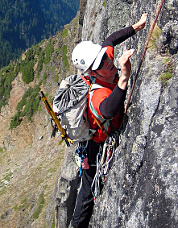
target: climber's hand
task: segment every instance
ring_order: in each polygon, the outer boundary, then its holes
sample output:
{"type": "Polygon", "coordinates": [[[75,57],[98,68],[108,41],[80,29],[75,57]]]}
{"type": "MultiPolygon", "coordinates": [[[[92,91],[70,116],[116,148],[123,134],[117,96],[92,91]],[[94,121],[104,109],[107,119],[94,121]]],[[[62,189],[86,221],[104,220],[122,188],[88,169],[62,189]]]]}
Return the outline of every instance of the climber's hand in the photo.
{"type": "Polygon", "coordinates": [[[144,15],[143,13],[139,21],[133,25],[132,26],[134,29],[136,33],[144,28],[146,23],[147,15],[145,12],[144,15]]]}
{"type": "Polygon", "coordinates": [[[131,50],[125,50],[122,55],[119,59],[119,63],[121,70],[121,75],[119,79],[118,85],[121,89],[125,90],[127,86],[128,81],[130,76],[131,68],[130,58],[134,53],[134,49],[129,49],[131,50]]]}

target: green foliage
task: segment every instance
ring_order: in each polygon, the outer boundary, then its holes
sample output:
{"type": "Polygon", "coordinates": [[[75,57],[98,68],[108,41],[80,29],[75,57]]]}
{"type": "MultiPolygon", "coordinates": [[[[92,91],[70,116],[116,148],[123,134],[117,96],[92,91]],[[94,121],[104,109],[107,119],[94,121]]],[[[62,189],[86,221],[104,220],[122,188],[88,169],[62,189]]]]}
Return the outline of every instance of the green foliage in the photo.
{"type": "Polygon", "coordinates": [[[20,124],[22,120],[20,117],[21,117],[20,113],[17,113],[11,120],[10,125],[10,129],[16,128],[19,124],[20,126],[20,124]]]}
{"type": "Polygon", "coordinates": [[[39,76],[39,75],[43,68],[44,58],[44,53],[41,51],[38,56],[38,63],[36,71],[38,78],[39,76]]]}
{"type": "Polygon", "coordinates": [[[70,0],[66,1],[62,0],[55,0],[51,1],[43,0],[38,1],[30,0],[10,0],[6,1],[4,0],[0,2],[0,61],[0,67],[7,65],[12,59],[16,59],[21,55],[22,51],[35,44],[39,43],[42,39],[47,38],[51,35],[53,35],[58,31],[62,29],[64,25],[70,22],[76,15],[76,13],[79,8],[79,0],[74,1],[70,0]]]}
{"type": "Polygon", "coordinates": [[[67,45],[64,45],[62,49],[63,53],[62,55],[62,59],[64,64],[65,69],[68,70],[69,70],[69,64],[67,56],[67,45]]]}
{"type": "Polygon", "coordinates": [[[25,198],[21,201],[21,204],[19,208],[20,209],[26,208],[27,206],[27,200],[29,199],[25,198]]]}
{"type": "Polygon", "coordinates": [[[20,70],[22,73],[22,78],[24,82],[28,84],[34,80],[34,68],[33,70],[34,66],[34,48],[31,48],[27,50],[25,54],[26,55],[25,60],[22,61],[20,66],[20,70]]]}
{"type": "Polygon", "coordinates": [[[154,49],[155,49],[159,50],[161,45],[161,30],[158,26],[157,24],[156,24],[152,33],[152,35],[148,45],[149,48],[154,49]]]}
{"type": "Polygon", "coordinates": [[[166,64],[170,62],[170,57],[166,57],[163,62],[163,64],[166,64]]]}
{"type": "Polygon", "coordinates": [[[64,29],[62,32],[62,38],[66,38],[68,35],[68,29],[64,29]]]}
{"type": "Polygon", "coordinates": [[[26,63],[22,64],[22,78],[24,82],[28,84],[34,80],[34,74],[33,67],[34,65],[30,62],[31,63],[26,63]]]}
{"type": "Polygon", "coordinates": [[[59,81],[59,76],[56,72],[55,77],[55,79],[54,79],[57,84],[59,81]]]}
{"type": "Polygon", "coordinates": [[[15,128],[16,127],[21,124],[22,118],[22,117],[26,116],[30,122],[32,119],[33,114],[38,110],[39,104],[40,103],[39,94],[40,89],[39,85],[38,85],[33,88],[30,87],[23,96],[21,100],[18,104],[16,108],[17,112],[15,116],[11,119],[10,128],[11,129],[15,128]]]}
{"type": "Polygon", "coordinates": [[[55,215],[53,218],[53,222],[51,226],[51,228],[55,228],[55,215]]]}
{"type": "Polygon", "coordinates": [[[53,102],[53,96],[49,95],[51,94],[46,93],[45,95],[47,98],[50,104],[54,103],[53,102]]]}
{"type": "Polygon", "coordinates": [[[46,83],[47,77],[47,73],[45,72],[43,76],[43,85],[47,84],[46,83]]]}
{"type": "MultiPolygon", "coordinates": [[[[50,62],[52,53],[54,52],[53,44],[52,39],[49,39],[46,46],[44,50],[38,45],[34,46],[33,46],[24,53],[25,57],[25,59],[21,61],[20,70],[22,73],[22,78],[24,82],[28,84],[34,80],[34,66],[37,61],[37,66],[36,71],[37,77],[39,77],[45,63],[46,66],[49,62],[50,62]]],[[[46,74],[43,78],[44,81],[46,77],[46,74]]]]}
{"type": "Polygon", "coordinates": [[[106,7],[106,1],[104,1],[103,4],[104,7],[106,7]]]}
{"type": "Polygon", "coordinates": [[[11,172],[7,174],[3,179],[9,182],[13,174],[12,172],[11,172]]]}
{"type": "Polygon", "coordinates": [[[74,28],[77,27],[78,27],[78,23],[79,19],[77,16],[73,19],[73,22],[74,28]]]}
{"type": "Polygon", "coordinates": [[[171,58],[167,57],[166,57],[163,63],[164,64],[164,68],[165,68],[163,73],[159,78],[158,80],[163,82],[164,85],[166,85],[168,80],[170,80],[172,78],[173,74],[173,64],[171,58]]]}
{"type": "Polygon", "coordinates": [[[10,92],[12,88],[12,82],[15,78],[19,67],[18,64],[14,65],[12,63],[8,65],[10,66],[5,67],[0,70],[0,98],[1,96],[0,103],[0,112],[2,107],[2,106],[6,105],[10,96],[10,92]]]}
{"type": "Polygon", "coordinates": [[[45,54],[44,63],[47,64],[50,62],[52,53],[54,52],[53,44],[51,39],[49,39],[48,43],[45,50],[45,54]]]}
{"type": "Polygon", "coordinates": [[[169,72],[165,72],[159,77],[159,81],[161,81],[165,82],[172,78],[172,76],[173,74],[169,72]]]}
{"type": "Polygon", "coordinates": [[[26,197],[24,198],[23,198],[20,204],[21,205],[17,205],[17,204],[13,206],[13,209],[17,211],[21,211],[22,209],[27,208],[28,204],[28,198],[26,197]]]}
{"type": "Polygon", "coordinates": [[[0,154],[4,153],[3,152],[3,148],[1,146],[0,148],[0,154]]]}
{"type": "MultiPolygon", "coordinates": [[[[6,187],[4,187],[0,189],[0,196],[1,196],[6,193],[6,187]]],[[[2,217],[4,215],[1,215],[1,219],[2,217]]]]}
{"type": "Polygon", "coordinates": [[[56,172],[56,167],[55,167],[48,169],[48,172],[52,173],[56,172]]]}
{"type": "Polygon", "coordinates": [[[41,212],[45,202],[44,198],[44,194],[42,192],[39,196],[39,197],[36,210],[35,211],[33,214],[33,218],[35,219],[39,219],[38,218],[41,212]]]}

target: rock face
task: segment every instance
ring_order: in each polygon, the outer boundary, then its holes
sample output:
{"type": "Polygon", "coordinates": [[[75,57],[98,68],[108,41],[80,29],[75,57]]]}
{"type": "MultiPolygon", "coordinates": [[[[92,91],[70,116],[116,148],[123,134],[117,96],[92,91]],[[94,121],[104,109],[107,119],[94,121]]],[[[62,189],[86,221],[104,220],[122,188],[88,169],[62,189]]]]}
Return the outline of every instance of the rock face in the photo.
{"type": "MultiPolygon", "coordinates": [[[[170,0],[165,2],[159,17],[143,63],[139,75],[128,112],[128,121],[124,132],[120,138],[120,144],[115,153],[114,161],[108,176],[108,180],[101,194],[96,203],[91,221],[91,226],[99,228],[133,227],[136,228],[145,227],[164,228],[168,227],[175,228],[178,220],[177,207],[177,160],[177,147],[178,149],[177,137],[178,133],[177,128],[177,77],[178,73],[177,60],[177,31],[178,27],[177,18],[177,5],[175,0],[170,0]]],[[[115,56],[117,65],[118,55],[126,48],[135,48],[136,52],[132,60],[132,69],[131,84],[137,70],[140,59],[148,34],[150,26],[154,19],[160,1],[132,0],[112,0],[108,1],[92,0],[88,0],[84,15],[82,34],[82,40],[91,40],[101,43],[109,34],[121,28],[135,23],[141,16],[143,12],[148,12],[148,18],[145,29],[116,48],[115,56]]],[[[76,168],[67,182],[68,177],[66,175],[68,168],[74,161],[65,164],[62,176],[56,187],[56,192],[59,203],[64,199],[63,194],[60,190],[62,184],[66,184],[66,199],[58,207],[61,211],[56,215],[62,214],[64,215],[56,227],[63,228],[68,227],[71,215],[70,206],[74,207],[73,202],[68,200],[77,193],[72,190],[72,187],[77,186],[78,182],[76,179],[76,168]]]]}
{"type": "Polygon", "coordinates": [[[74,153],[75,149],[76,148],[72,147],[69,149],[67,147],[66,151],[67,155],[66,154],[66,159],[64,163],[65,167],[62,167],[62,170],[61,177],[57,183],[56,186],[56,191],[53,198],[56,198],[56,209],[55,213],[56,215],[56,224],[55,222],[56,227],[68,227],[70,223],[74,209],[77,195],[77,187],[78,189],[80,183],[78,171],[77,173],[77,167],[74,160],[74,153]],[[58,197],[57,198],[56,197],[56,193],[58,197]]]}

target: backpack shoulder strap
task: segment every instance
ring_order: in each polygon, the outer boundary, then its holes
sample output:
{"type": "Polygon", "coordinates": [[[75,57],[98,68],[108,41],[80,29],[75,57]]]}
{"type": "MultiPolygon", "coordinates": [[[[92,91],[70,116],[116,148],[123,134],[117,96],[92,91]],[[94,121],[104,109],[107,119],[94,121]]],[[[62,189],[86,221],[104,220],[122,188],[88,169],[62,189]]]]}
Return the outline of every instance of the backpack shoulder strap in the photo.
{"type": "Polygon", "coordinates": [[[82,75],[79,76],[81,77],[84,82],[85,80],[85,83],[89,86],[91,86],[91,82],[88,80],[82,75]]]}
{"type": "Polygon", "coordinates": [[[91,92],[97,89],[103,88],[103,86],[96,83],[93,83],[92,85],[91,83],[91,87],[90,92],[91,92]]]}
{"type": "MultiPolygon", "coordinates": [[[[92,113],[92,116],[98,126],[96,130],[95,128],[96,131],[99,127],[107,136],[107,130],[106,130],[104,125],[106,125],[104,124],[108,125],[108,121],[107,119],[103,120],[104,119],[100,116],[99,116],[97,112],[94,108],[91,101],[91,98],[93,94],[94,90],[98,89],[103,88],[103,86],[99,84],[95,83],[91,84],[89,92],[90,96],[89,95],[90,100],[89,98],[89,103],[90,109],[92,113]],[[98,121],[99,119],[100,121],[100,122],[98,121]]],[[[106,128],[108,128],[107,126],[106,128]]]]}
{"type": "Polygon", "coordinates": [[[102,122],[104,120],[100,117],[102,116],[99,116],[97,112],[93,106],[91,101],[94,91],[98,89],[102,88],[104,87],[100,85],[95,83],[92,83],[90,87],[89,94],[89,105],[93,115],[102,122]]]}

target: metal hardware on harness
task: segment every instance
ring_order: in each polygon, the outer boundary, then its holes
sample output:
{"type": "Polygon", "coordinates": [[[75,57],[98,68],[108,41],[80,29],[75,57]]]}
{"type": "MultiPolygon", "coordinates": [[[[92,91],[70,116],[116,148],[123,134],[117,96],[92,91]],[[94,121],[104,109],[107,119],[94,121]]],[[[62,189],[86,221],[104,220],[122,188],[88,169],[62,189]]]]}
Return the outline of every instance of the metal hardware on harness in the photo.
{"type": "Polygon", "coordinates": [[[93,180],[91,187],[91,188],[93,194],[94,200],[95,202],[95,199],[99,196],[100,192],[100,177],[102,176],[101,169],[101,162],[100,164],[101,152],[102,148],[100,147],[98,154],[97,152],[96,161],[96,173],[93,180]]]}
{"type": "Polygon", "coordinates": [[[101,182],[105,183],[106,181],[106,177],[111,167],[111,163],[113,159],[114,153],[117,146],[118,146],[119,134],[118,132],[114,132],[113,134],[107,137],[102,148],[101,146],[100,149],[97,155],[96,160],[96,173],[91,186],[92,192],[93,192],[94,200],[99,196],[100,192],[100,186],[101,182]]]}
{"type": "Polygon", "coordinates": [[[101,159],[100,163],[101,162],[102,171],[103,175],[107,175],[108,172],[110,168],[110,162],[112,161],[115,148],[116,140],[114,136],[111,136],[107,138],[103,146],[103,151],[101,159]]]}
{"type": "Polygon", "coordinates": [[[88,145],[88,141],[84,141],[86,142],[80,142],[79,141],[78,146],[75,152],[76,157],[75,155],[76,162],[79,167],[80,174],[79,175],[81,178],[82,174],[82,164],[83,160],[87,157],[87,151],[86,149],[88,145]]]}

